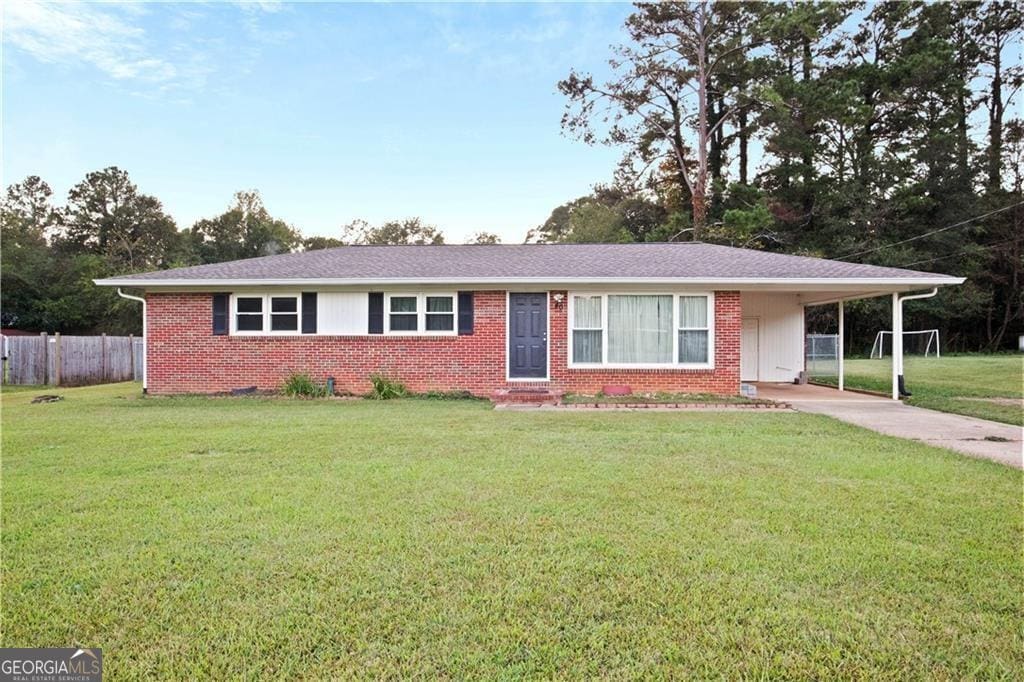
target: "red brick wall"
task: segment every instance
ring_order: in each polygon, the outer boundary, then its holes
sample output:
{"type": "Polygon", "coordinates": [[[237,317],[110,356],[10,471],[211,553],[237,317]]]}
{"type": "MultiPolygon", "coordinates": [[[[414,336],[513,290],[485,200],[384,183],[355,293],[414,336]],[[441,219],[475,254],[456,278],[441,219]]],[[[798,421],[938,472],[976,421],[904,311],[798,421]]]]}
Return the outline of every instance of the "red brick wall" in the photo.
{"type": "MultiPolygon", "coordinates": [[[[361,393],[369,389],[369,375],[380,370],[402,381],[412,390],[467,390],[482,396],[509,385],[505,378],[506,341],[505,332],[506,296],[504,291],[476,292],[474,335],[437,337],[346,336],[212,336],[212,303],[210,294],[147,294],[148,331],[147,350],[148,389],[153,394],[213,393],[254,385],[262,389],[277,389],[291,372],[309,372],[318,382],[334,375],[338,389],[361,393]]],[[[740,298],[738,292],[716,292],[716,368],[712,370],[579,370],[566,367],[567,335],[567,304],[551,304],[551,382],[541,384],[563,390],[592,393],[609,383],[627,383],[636,391],[670,391],[738,393],[739,381],[740,298]]]]}

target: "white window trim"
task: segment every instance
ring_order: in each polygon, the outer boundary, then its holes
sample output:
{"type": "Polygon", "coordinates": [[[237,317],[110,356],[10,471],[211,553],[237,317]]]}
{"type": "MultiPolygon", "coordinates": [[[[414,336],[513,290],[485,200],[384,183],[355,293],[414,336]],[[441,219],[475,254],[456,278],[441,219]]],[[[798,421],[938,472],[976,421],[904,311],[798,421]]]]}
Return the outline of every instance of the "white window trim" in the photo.
{"type": "Polygon", "coordinates": [[[230,334],[238,336],[302,336],[302,299],[301,292],[284,291],[269,293],[235,293],[230,295],[230,334]],[[271,302],[271,298],[296,298],[297,329],[293,330],[285,330],[271,331],[271,302]],[[263,329],[258,331],[239,330],[237,326],[237,302],[238,298],[261,298],[262,302],[263,329]]]}
{"type": "Polygon", "coordinates": [[[697,327],[686,327],[682,326],[680,307],[681,299],[687,297],[693,297],[704,296],[704,294],[691,294],[681,293],[676,295],[675,301],[674,316],[676,327],[674,331],[674,342],[675,352],[674,357],[678,360],[678,346],[679,332],[684,331],[700,331],[707,332],[708,344],[708,352],[709,360],[713,360],[711,353],[711,346],[713,306],[710,306],[706,314],[706,322],[705,326],[697,327]]]}
{"type": "MultiPolygon", "coordinates": [[[[440,291],[436,292],[385,292],[384,301],[384,334],[390,336],[411,336],[416,337],[429,336],[456,336],[458,332],[458,296],[457,292],[440,291]],[[453,325],[451,330],[426,330],[426,301],[427,297],[450,297],[452,301],[452,317],[453,325]],[[416,298],[417,302],[416,310],[417,324],[417,331],[401,330],[391,330],[391,301],[393,297],[401,298],[405,297],[416,298]]],[[[435,314],[450,314],[448,313],[431,313],[435,314]]]]}
{"type": "Polygon", "coordinates": [[[577,292],[570,292],[568,313],[569,321],[569,342],[567,350],[569,357],[570,366],[603,366],[603,359],[606,355],[605,341],[606,333],[606,319],[605,315],[606,301],[601,294],[589,294],[577,292]],[[576,331],[599,331],[601,335],[601,351],[602,363],[573,363],[575,345],[574,338],[576,331]],[[596,327],[575,327],[575,297],[590,298],[598,298],[600,302],[601,315],[600,326],[596,327]]]}
{"type": "Polygon", "coordinates": [[[714,369],[715,349],[715,300],[713,291],[611,291],[607,292],[587,291],[568,291],[567,338],[567,366],[571,369],[658,369],[666,370],[714,369]],[[603,361],[599,363],[577,363],[573,361],[575,305],[575,296],[588,297],[601,297],[602,331],[602,359],[608,358],[608,296],[627,295],[672,296],[672,363],[610,363],[603,361]],[[682,363],[678,361],[679,354],[678,343],[679,331],[686,331],[679,326],[679,298],[689,296],[707,296],[708,315],[708,361],[703,363],[682,363]]]}

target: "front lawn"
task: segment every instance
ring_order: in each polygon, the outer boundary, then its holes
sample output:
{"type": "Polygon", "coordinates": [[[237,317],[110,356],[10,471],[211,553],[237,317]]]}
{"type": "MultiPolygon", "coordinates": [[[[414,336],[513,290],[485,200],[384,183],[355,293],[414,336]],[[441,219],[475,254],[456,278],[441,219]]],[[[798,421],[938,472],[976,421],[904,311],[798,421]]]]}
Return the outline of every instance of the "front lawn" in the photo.
{"type": "Polygon", "coordinates": [[[803,413],[497,412],[479,402],[407,400],[389,402],[139,397],[135,384],[60,390],[62,403],[30,405],[31,390],[2,395],[2,646],[99,646],[109,678],[513,678],[979,678],[1020,679],[1024,673],[1021,472],[803,413]]]}
{"type": "MultiPolygon", "coordinates": [[[[904,374],[907,387],[913,395],[905,402],[917,406],[1018,425],[1024,425],[1024,356],[1011,354],[964,354],[944,356],[940,358],[913,356],[905,357],[904,374]]],[[[891,357],[879,360],[863,359],[845,360],[846,387],[891,393],[891,357]]],[[[815,381],[836,384],[835,378],[815,377],[815,381]]]]}

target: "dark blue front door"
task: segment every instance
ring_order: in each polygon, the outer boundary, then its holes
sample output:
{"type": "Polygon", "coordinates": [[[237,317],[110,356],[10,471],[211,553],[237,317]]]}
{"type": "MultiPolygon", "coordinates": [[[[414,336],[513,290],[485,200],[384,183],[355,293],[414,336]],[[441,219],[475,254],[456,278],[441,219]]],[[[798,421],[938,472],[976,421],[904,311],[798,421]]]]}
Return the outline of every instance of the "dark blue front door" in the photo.
{"type": "Polygon", "coordinates": [[[547,378],[547,293],[509,293],[509,378],[547,378]]]}

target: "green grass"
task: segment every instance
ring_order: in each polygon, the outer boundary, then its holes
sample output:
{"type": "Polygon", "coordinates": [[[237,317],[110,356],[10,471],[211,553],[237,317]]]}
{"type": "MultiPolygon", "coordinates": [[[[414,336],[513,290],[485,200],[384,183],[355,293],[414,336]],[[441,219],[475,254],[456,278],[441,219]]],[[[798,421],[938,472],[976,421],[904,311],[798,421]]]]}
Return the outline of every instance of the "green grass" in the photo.
{"type": "Polygon", "coordinates": [[[3,394],[2,646],[102,646],[107,678],[521,678],[1021,678],[1024,673],[1021,472],[807,414],[743,413],[498,412],[473,401],[321,401],[248,398],[139,399],[135,384],[61,390],[65,401],[31,406],[29,390],[3,394]]]}
{"type": "MultiPolygon", "coordinates": [[[[1024,356],[1009,354],[984,355],[965,354],[931,358],[912,356],[905,358],[904,373],[906,384],[913,396],[907,400],[907,404],[1024,426],[1024,356]]],[[[847,387],[891,393],[891,358],[881,360],[859,359],[845,361],[847,387]]],[[[817,381],[835,384],[835,378],[816,378],[817,381]]]]}

